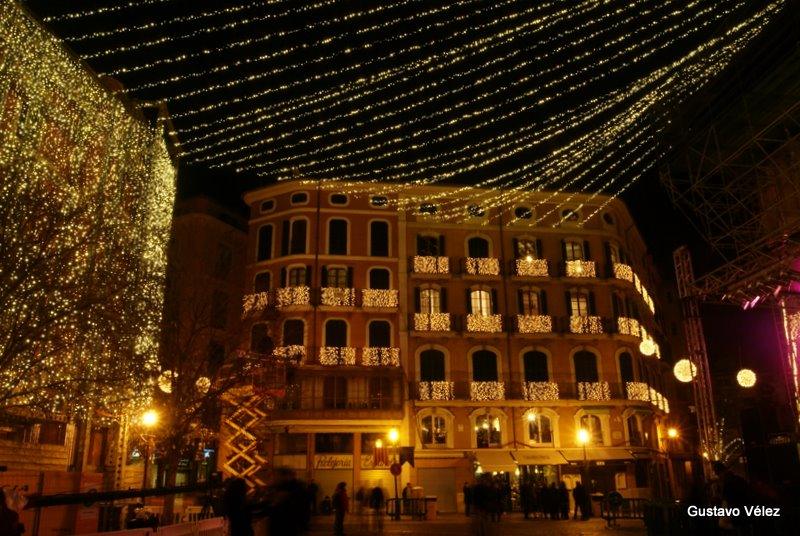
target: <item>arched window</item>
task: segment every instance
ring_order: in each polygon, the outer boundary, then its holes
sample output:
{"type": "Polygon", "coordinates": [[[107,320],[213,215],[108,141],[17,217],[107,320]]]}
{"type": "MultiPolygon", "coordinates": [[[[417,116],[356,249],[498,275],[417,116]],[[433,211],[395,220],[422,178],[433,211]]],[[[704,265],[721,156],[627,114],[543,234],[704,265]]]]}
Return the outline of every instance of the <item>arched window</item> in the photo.
{"type": "Polygon", "coordinates": [[[416,241],[416,254],[420,256],[432,256],[436,257],[441,256],[445,256],[444,240],[444,236],[426,235],[418,235],[416,241]]]}
{"type": "Polygon", "coordinates": [[[420,381],[425,382],[446,381],[446,373],[445,356],[443,352],[435,349],[429,349],[421,352],[419,357],[420,367],[420,381]]]}
{"type": "Polygon", "coordinates": [[[298,345],[301,346],[305,344],[305,333],[304,335],[305,325],[301,319],[287,319],[283,325],[283,332],[282,341],[284,346],[298,345]]]}
{"type": "Polygon", "coordinates": [[[370,256],[389,256],[389,224],[384,221],[374,221],[370,223],[370,256]]]}
{"type": "Polygon", "coordinates": [[[499,377],[498,373],[497,356],[493,351],[487,350],[480,350],[472,353],[472,377],[473,381],[498,381],[499,377]]]}
{"type": "Polygon", "coordinates": [[[329,221],[328,244],[328,253],[332,255],[347,255],[348,245],[348,221],[341,219],[332,219],[329,221]]]}
{"type": "Polygon", "coordinates": [[[490,257],[489,246],[489,242],[485,238],[479,237],[473,237],[468,240],[468,257],[475,258],[486,258],[490,257]]]}
{"type": "Polygon", "coordinates": [[[519,313],[523,315],[534,316],[545,314],[543,310],[541,297],[538,289],[531,287],[523,287],[518,292],[518,299],[519,313]]]}
{"type": "Polygon", "coordinates": [[[566,240],[563,242],[564,254],[564,260],[568,261],[577,260],[584,260],[584,245],[581,241],[575,240],[566,240]]]}
{"type": "Polygon", "coordinates": [[[600,445],[604,444],[602,422],[599,416],[590,414],[581,415],[580,422],[580,427],[588,432],[589,436],[589,445],[600,445]]]}
{"type": "Polygon", "coordinates": [[[309,279],[306,267],[294,267],[289,270],[288,274],[287,287],[299,287],[308,285],[308,279],[309,279]]]}
{"type": "Polygon", "coordinates": [[[257,258],[258,261],[267,260],[272,258],[273,229],[273,225],[264,225],[259,228],[258,235],[257,258]]]}
{"type": "Polygon", "coordinates": [[[624,352],[619,355],[619,367],[620,379],[624,387],[627,382],[634,382],[635,380],[633,361],[631,354],[627,352],[624,352]]]}
{"type": "Polygon", "coordinates": [[[540,351],[528,351],[523,355],[525,382],[545,382],[549,381],[548,364],[548,358],[546,354],[540,351]]]}
{"type": "Polygon", "coordinates": [[[269,292],[271,285],[271,276],[270,272],[260,272],[255,277],[254,286],[254,290],[256,293],[265,292],[269,292]]]}
{"type": "Polygon", "coordinates": [[[526,413],[526,418],[527,426],[526,435],[528,443],[536,445],[553,445],[553,429],[551,419],[548,415],[545,415],[536,410],[532,410],[526,413]]]}
{"type": "Polygon", "coordinates": [[[388,269],[382,268],[373,268],[369,270],[369,289],[385,289],[387,290],[391,288],[390,281],[390,273],[388,269]]]}
{"type": "Polygon", "coordinates": [[[307,222],[303,219],[298,219],[291,222],[291,230],[289,242],[290,246],[289,250],[289,254],[306,254],[306,244],[307,222]]]}
{"type": "Polygon", "coordinates": [[[487,413],[476,416],[475,420],[476,448],[498,448],[502,446],[502,433],[501,429],[502,423],[499,415],[491,413],[487,413]]]}
{"type": "Polygon", "coordinates": [[[448,429],[448,419],[441,415],[435,415],[431,414],[421,417],[420,422],[420,434],[422,444],[428,446],[445,446],[447,443],[448,429]]]}
{"type": "Polygon", "coordinates": [[[586,290],[580,289],[573,289],[567,292],[567,303],[570,316],[580,316],[584,317],[593,315],[594,311],[594,301],[592,293],[586,290]]]}
{"type": "Polygon", "coordinates": [[[442,291],[438,288],[433,287],[419,288],[419,303],[418,312],[425,314],[433,314],[442,312],[443,308],[442,291]]]}
{"type": "Polygon", "coordinates": [[[573,358],[576,382],[598,382],[599,378],[596,355],[590,351],[583,350],[575,352],[573,358]]]}
{"type": "Polygon", "coordinates": [[[261,354],[269,354],[272,350],[272,343],[269,336],[267,325],[263,323],[253,324],[251,331],[251,342],[250,347],[251,351],[261,354]]]}
{"type": "Polygon", "coordinates": [[[635,413],[626,418],[626,428],[630,445],[635,446],[644,446],[644,437],[641,417],[635,413]]]}
{"type": "Polygon", "coordinates": [[[387,348],[392,346],[391,341],[391,326],[390,322],[381,320],[370,321],[368,328],[368,346],[374,348],[378,347],[383,348],[387,348]]]}
{"type": "Polygon", "coordinates": [[[470,302],[470,313],[486,316],[493,314],[492,292],[484,289],[474,289],[469,292],[470,302]]]}
{"type": "Polygon", "coordinates": [[[347,324],[344,320],[332,319],[325,322],[325,346],[330,347],[348,347],[348,328],[347,324]]]}

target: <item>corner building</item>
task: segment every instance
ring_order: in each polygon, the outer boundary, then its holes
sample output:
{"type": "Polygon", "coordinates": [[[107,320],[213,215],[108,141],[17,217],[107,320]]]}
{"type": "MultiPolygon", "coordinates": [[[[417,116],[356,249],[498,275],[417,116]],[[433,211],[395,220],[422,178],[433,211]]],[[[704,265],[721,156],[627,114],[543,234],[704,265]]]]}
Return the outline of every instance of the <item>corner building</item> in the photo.
{"type": "Polygon", "coordinates": [[[515,488],[525,478],[547,483],[565,481],[570,489],[581,478],[599,492],[618,490],[626,497],[651,497],[667,494],[666,427],[671,421],[659,340],[663,340],[652,292],[658,284],[644,244],[624,203],[613,198],[572,194],[515,192],[513,196],[475,188],[410,186],[387,189],[384,185],[294,180],[249,193],[244,197],[251,210],[246,315],[251,347],[256,352],[269,335],[276,345],[274,353],[288,362],[286,395],[276,401],[265,435],[264,451],[272,466],[287,465],[320,484],[320,497],[331,495],[336,482],[346,481],[352,494],[362,482],[381,483],[394,495],[389,463],[407,459],[413,446],[413,465],[405,463],[397,483],[400,490],[409,482],[438,498],[439,511],[463,510],[462,486],[481,473],[492,473],[515,488]],[[385,435],[391,427],[400,430],[400,440],[392,446],[385,435]],[[578,440],[578,430],[586,430],[584,444],[578,440]]]}

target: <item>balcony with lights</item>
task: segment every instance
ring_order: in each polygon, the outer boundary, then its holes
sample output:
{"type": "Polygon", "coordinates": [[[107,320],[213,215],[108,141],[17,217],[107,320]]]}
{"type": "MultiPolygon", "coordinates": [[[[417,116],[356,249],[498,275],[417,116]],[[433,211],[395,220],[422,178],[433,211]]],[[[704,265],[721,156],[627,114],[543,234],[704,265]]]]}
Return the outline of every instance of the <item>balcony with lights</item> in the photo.
{"type": "Polygon", "coordinates": [[[577,396],[578,400],[601,401],[607,401],[612,399],[610,386],[608,382],[577,382],[577,396]]]}
{"type": "Polygon", "coordinates": [[[496,258],[478,258],[468,257],[463,259],[463,273],[468,275],[481,276],[495,276],[500,275],[500,261],[496,258]]]}
{"type": "Polygon", "coordinates": [[[634,318],[622,317],[618,317],[616,320],[617,333],[623,335],[627,335],[637,337],[641,337],[641,331],[639,321],[634,318]]]}
{"type": "Polygon", "coordinates": [[[615,278],[626,281],[632,284],[639,293],[646,304],[653,314],[655,314],[655,309],[654,302],[647,290],[643,285],[637,274],[633,271],[632,267],[626,264],[614,263],[612,267],[615,278]]]}
{"type": "Polygon", "coordinates": [[[450,275],[450,261],[449,257],[433,256],[414,256],[412,259],[412,264],[411,268],[413,274],[444,275],[450,275]]]}
{"type": "Polygon", "coordinates": [[[535,259],[531,257],[527,257],[522,259],[516,259],[514,262],[514,272],[517,276],[534,277],[545,277],[549,276],[549,265],[547,259],[535,259]]]}
{"type": "Polygon", "coordinates": [[[598,316],[576,316],[574,315],[569,317],[569,325],[570,333],[575,334],[600,334],[604,333],[602,318],[598,316]]]}
{"type": "Polygon", "coordinates": [[[596,271],[595,262],[591,261],[577,260],[565,261],[565,274],[567,277],[580,278],[592,278],[596,277],[596,271]]]}
{"type": "Polygon", "coordinates": [[[503,382],[495,381],[472,381],[470,384],[470,400],[475,401],[484,401],[505,400],[505,385],[503,382]]]}
{"type": "Polygon", "coordinates": [[[356,348],[352,347],[321,347],[319,351],[319,363],[322,365],[356,365],[356,348]]]}
{"type": "Polygon", "coordinates": [[[554,382],[536,381],[522,382],[522,391],[524,399],[530,401],[550,401],[559,400],[560,396],[558,383],[554,382]]]}
{"type": "Polygon", "coordinates": [[[296,287],[286,287],[276,289],[276,306],[280,308],[291,306],[305,306],[310,305],[310,288],[306,286],[300,286],[296,287]]]}
{"type": "Polygon", "coordinates": [[[257,292],[259,293],[248,294],[243,297],[243,317],[252,314],[254,314],[265,311],[269,305],[269,292],[257,292]]]}
{"type": "Polygon", "coordinates": [[[283,359],[292,364],[302,364],[306,362],[306,347],[301,345],[290,345],[286,346],[281,346],[273,348],[273,355],[283,359]]]}
{"type": "Polygon", "coordinates": [[[644,382],[625,382],[625,389],[626,399],[631,400],[646,401],[650,401],[650,390],[648,384],[644,382]]]}
{"type": "Polygon", "coordinates": [[[332,307],[353,307],[355,304],[355,289],[351,288],[324,287],[320,289],[320,305],[332,307]]]}
{"type": "Polygon", "coordinates": [[[383,347],[366,347],[362,349],[362,365],[374,367],[400,367],[400,352],[399,348],[383,347]]]}
{"type": "Polygon", "coordinates": [[[450,313],[415,313],[413,317],[413,325],[415,331],[424,332],[447,332],[451,331],[451,317],[450,313]]]}
{"type": "Polygon", "coordinates": [[[517,331],[522,334],[536,334],[553,333],[553,320],[551,316],[547,315],[516,315],[517,331]]]}
{"type": "Polygon", "coordinates": [[[454,400],[455,390],[453,381],[429,381],[427,382],[418,382],[416,391],[418,396],[418,400],[423,401],[435,401],[454,400]]]}
{"type": "Polygon", "coordinates": [[[399,304],[398,290],[380,289],[361,289],[362,303],[362,307],[369,308],[391,308],[396,309],[399,304]]]}
{"type": "Polygon", "coordinates": [[[481,314],[467,314],[467,331],[475,333],[499,333],[503,331],[502,315],[498,314],[483,315],[481,314]]]}

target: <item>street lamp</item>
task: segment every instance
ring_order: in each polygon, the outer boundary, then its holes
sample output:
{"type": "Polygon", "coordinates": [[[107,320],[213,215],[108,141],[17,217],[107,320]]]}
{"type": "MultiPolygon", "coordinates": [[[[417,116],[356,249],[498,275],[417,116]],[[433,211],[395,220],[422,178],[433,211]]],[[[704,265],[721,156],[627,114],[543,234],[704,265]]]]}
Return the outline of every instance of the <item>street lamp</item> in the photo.
{"type": "Polygon", "coordinates": [[[388,433],[388,438],[393,447],[393,462],[391,468],[391,472],[394,478],[395,503],[394,520],[400,520],[400,506],[398,494],[398,478],[401,468],[397,462],[397,443],[399,439],[399,431],[395,428],[391,428],[388,433]]]}
{"type": "Polygon", "coordinates": [[[677,489],[677,485],[672,457],[672,448],[674,444],[673,442],[679,438],[679,432],[677,428],[673,427],[669,427],[667,430],[667,435],[666,448],[670,486],[670,491],[674,499],[678,497],[677,489]]]}
{"type": "MultiPolygon", "coordinates": [[[[151,451],[150,446],[152,435],[145,432],[142,436],[145,441],[144,454],[144,461],[143,478],[142,491],[143,489],[142,501],[144,504],[145,498],[144,491],[147,487],[147,481],[149,461],[151,451]]],[[[158,423],[158,413],[151,409],[145,412],[142,416],[142,424],[146,431],[151,429],[158,423]]]]}
{"type": "Polygon", "coordinates": [[[577,440],[583,447],[584,471],[584,475],[583,477],[585,481],[584,485],[587,490],[587,494],[589,491],[589,468],[587,454],[587,444],[589,441],[590,436],[588,431],[584,428],[579,428],[577,435],[577,440]]]}

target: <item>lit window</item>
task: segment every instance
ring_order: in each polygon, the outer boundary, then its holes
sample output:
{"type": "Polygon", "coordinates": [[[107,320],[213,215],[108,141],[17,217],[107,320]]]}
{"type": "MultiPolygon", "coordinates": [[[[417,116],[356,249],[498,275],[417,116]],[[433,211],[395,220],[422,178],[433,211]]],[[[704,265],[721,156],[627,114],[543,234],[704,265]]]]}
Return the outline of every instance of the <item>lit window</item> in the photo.
{"type": "Polygon", "coordinates": [[[601,419],[596,415],[587,414],[580,417],[580,427],[589,433],[589,444],[594,445],[603,445],[603,433],[601,419]]]}
{"type": "Polygon", "coordinates": [[[579,290],[574,290],[569,292],[570,306],[570,312],[571,316],[588,316],[591,314],[589,304],[589,295],[587,291],[579,290]]]}
{"type": "Polygon", "coordinates": [[[502,444],[502,436],[499,416],[491,414],[484,414],[477,417],[475,421],[476,444],[477,448],[499,448],[502,444]]]}
{"type": "Polygon", "coordinates": [[[489,291],[480,289],[470,291],[471,309],[471,313],[487,316],[492,314],[492,296],[489,291]]]}
{"type": "Polygon", "coordinates": [[[515,254],[517,259],[533,260],[538,258],[537,244],[535,240],[531,239],[515,239],[515,254]]]}
{"type": "Polygon", "coordinates": [[[288,287],[294,287],[305,286],[307,280],[306,271],[306,267],[296,267],[290,269],[288,273],[288,287]]]}
{"type": "Polygon", "coordinates": [[[531,316],[542,314],[540,308],[540,300],[539,291],[536,289],[527,287],[519,290],[519,296],[520,314],[531,316]]]}
{"type": "Polygon", "coordinates": [[[431,415],[421,418],[421,435],[422,443],[426,445],[445,445],[447,441],[447,422],[444,417],[436,415],[431,415]]]}
{"type": "Polygon", "coordinates": [[[326,271],[326,277],[325,286],[331,288],[349,288],[349,278],[348,269],[343,267],[329,267],[326,271]]]}
{"type": "Polygon", "coordinates": [[[532,411],[527,414],[528,441],[533,444],[553,444],[553,435],[550,417],[537,412],[532,411]]]}
{"type": "Polygon", "coordinates": [[[583,245],[581,242],[573,240],[565,240],[564,243],[564,248],[565,260],[569,261],[574,260],[584,260],[584,256],[583,245]]]}
{"type": "Polygon", "coordinates": [[[441,312],[441,308],[440,293],[439,289],[433,288],[424,288],[420,290],[420,313],[427,314],[433,314],[441,312]]]}

